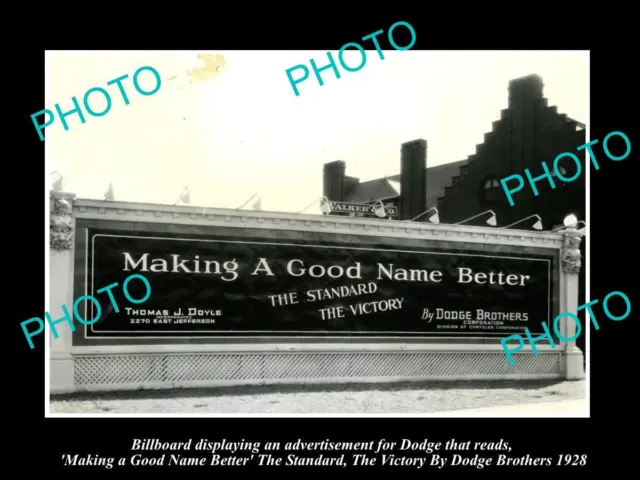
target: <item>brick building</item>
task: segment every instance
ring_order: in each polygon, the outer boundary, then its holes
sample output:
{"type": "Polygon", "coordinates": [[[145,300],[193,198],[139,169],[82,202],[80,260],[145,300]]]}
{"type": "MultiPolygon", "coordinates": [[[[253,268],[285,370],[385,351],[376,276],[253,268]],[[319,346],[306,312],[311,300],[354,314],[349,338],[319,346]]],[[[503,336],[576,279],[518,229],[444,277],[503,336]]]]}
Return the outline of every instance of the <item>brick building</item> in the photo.
{"type": "MultiPolygon", "coordinates": [[[[545,231],[562,225],[564,217],[571,213],[585,221],[586,208],[585,173],[571,183],[564,183],[558,179],[554,190],[546,179],[535,183],[540,195],[534,196],[528,184],[519,192],[514,194],[514,207],[510,206],[499,180],[513,174],[524,175],[524,169],[528,168],[534,178],[544,173],[540,162],[545,161],[552,171],[553,161],[558,154],[568,151],[575,153],[586,166],[584,151],[578,153],[575,148],[586,143],[586,133],[582,124],[561,113],[543,97],[543,79],[535,74],[509,81],[508,92],[508,107],[502,110],[500,118],[493,122],[492,130],[485,134],[483,143],[476,146],[475,153],[460,161],[427,168],[427,140],[419,139],[402,144],[400,158],[400,174],[364,182],[346,175],[346,163],[340,160],[324,164],[323,193],[329,200],[358,203],[373,203],[379,200],[398,207],[398,220],[411,220],[432,207],[438,207],[441,223],[455,223],[492,209],[497,215],[497,227],[509,225],[533,214],[540,214],[545,231]]],[[[570,178],[576,173],[576,165],[568,158],[560,163],[561,174],[570,178]]],[[[581,273],[579,304],[584,303],[584,267],[581,273]]],[[[486,216],[464,223],[486,226],[486,216]]],[[[531,228],[534,220],[517,225],[521,229],[531,228]]],[[[584,351],[584,334],[576,342],[584,351]]],[[[428,221],[425,216],[417,221],[428,221]]],[[[585,241],[581,246],[584,254],[585,241]]]]}

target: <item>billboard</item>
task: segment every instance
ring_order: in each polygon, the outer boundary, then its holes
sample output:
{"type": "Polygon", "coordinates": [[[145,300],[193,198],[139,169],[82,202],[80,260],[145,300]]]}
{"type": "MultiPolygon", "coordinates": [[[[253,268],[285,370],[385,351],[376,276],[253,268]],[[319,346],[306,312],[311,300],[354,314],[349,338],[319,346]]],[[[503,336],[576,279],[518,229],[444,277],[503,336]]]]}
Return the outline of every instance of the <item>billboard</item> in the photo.
{"type": "MultiPolygon", "coordinates": [[[[151,296],[143,305],[122,304],[119,310],[103,307],[102,318],[85,329],[87,338],[286,336],[316,337],[389,336],[484,337],[495,338],[521,332],[526,327],[533,333],[543,333],[541,323],[552,318],[552,263],[550,257],[446,250],[428,251],[415,248],[345,244],[313,244],[285,239],[286,231],[276,240],[256,240],[245,238],[186,236],[106,231],[88,229],[86,294],[95,296],[95,291],[135,273],[144,274],[152,286],[151,296]]],[[[132,296],[139,299],[145,292],[135,292],[131,283],[132,296]]],[[[85,311],[86,318],[91,319],[95,313],[85,311]]]]}

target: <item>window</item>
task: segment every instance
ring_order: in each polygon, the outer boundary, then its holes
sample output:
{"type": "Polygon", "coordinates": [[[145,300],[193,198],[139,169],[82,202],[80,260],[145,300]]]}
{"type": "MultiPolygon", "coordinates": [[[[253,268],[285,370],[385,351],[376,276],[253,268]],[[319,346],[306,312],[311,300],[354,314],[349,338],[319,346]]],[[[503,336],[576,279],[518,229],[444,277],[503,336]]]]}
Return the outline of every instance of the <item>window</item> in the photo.
{"type": "MultiPolygon", "coordinates": [[[[562,177],[567,178],[566,175],[566,169],[563,167],[558,165],[558,167],[557,167],[559,172],[562,177]]],[[[555,167],[551,172],[552,176],[557,176],[557,173],[555,167]]]]}
{"type": "Polygon", "coordinates": [[[493,203],[497,201],[500,197],[501,187],[499,180],[494,178],[484,180],[483,185],[483,190],[482,194],[483,201],[489,203],[493,203]]]}

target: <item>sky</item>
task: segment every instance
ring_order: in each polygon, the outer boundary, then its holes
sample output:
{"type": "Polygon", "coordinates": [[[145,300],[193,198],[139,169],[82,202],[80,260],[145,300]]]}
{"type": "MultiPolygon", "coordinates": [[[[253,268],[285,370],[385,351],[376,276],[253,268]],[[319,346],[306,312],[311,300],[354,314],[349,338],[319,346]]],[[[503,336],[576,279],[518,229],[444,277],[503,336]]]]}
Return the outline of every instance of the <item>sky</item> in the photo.
{"type": "MultiPolygon", "coordinates": [[[[64,112],[73,108],[71,96],[81,102],[87,89],[102,86],[111,94],[112,108],[104,117],[92,117],[85,112],[85,125],[76,114],[66,117],[70,129],[65,132],[59,119],[46,129],[46,175],[51,179],[54,171],[63,176],[64,190],[82,198],[102,199],[111,181],[116,201],[173,204],[188,185],[192,205],[214,208],[237,208],[257,192],[264,210],[291,212],[299,211],[322,195],[322,164],[335,160],[345,160],[348,174],[364,181],[399,173],[401,143],[420,138],[428,140],[427,167],[467,159],[507,106],[509,80],[534,73],[543,77],[545,98],[561,112],[585,124],[588,120],[589,68],[588,52],[563,51],[384,51],[384,61],[374,51],[367,51],[367,64],[358,72],[342,71],[338,80],[330,69],[323,72],[324,86],[319,86],[312,71],[308,80],[299,84],[300,96],[295,96],[284,71],[314,58],[318,66],[326,64],[326,51],[140,51],[46,52],[45,107],[53,111],[56,102],[64,112]],[[130,77],[141,66],[151,66],[161,74],[162,85],[156,94],[144,97],[135,91],[130,77]],[[214,74],[192,75],[204,66],[198,54],[214,54],[225,62],[214,74]],[[116,87],[106,83],[126,73],[130,78],[123,83],[131,104],[125,105],[116,87]]],[[[140,84],[146,91],[154,87],[153,76],[147,71],[140,76],[140,84]]],[[[92,94],[90,105],[99,112],[105,105],[99,94],[92,94]]],[[[350,66],[359,64],[359,54],[355,51],[344,57],[350,66]]]]}

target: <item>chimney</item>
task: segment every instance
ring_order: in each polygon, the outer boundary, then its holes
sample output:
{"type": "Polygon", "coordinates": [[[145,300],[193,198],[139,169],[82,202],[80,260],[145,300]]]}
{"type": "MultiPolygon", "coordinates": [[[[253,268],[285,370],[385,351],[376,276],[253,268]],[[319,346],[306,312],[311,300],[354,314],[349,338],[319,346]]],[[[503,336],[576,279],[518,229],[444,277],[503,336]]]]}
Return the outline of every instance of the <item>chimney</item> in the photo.
{"type": "Polygon", "coordinates": [[[401,149],[401,171],[400,175],[401,191],[399,206],[399,216],[401,220],[409,220],[419,215],[425,211],[426,207],[426,167],[427,145],[426,140],[420,139],[402,144],[401,149]]]}
{"type": "Polygon", "coordinates": [[[344,185],[346,166],[345,162],[340,160],[335,161],[324,164],[323,171],[323,195],[332,201],[344,201],[344,185]]]}
{"type": "Polygon", "coordinates": [[[539,75],[534,74],[511,80],[509,83],[509,108],[510,108],[532,102],[536,102],[543,98],[543,80],[539,75]]]}

